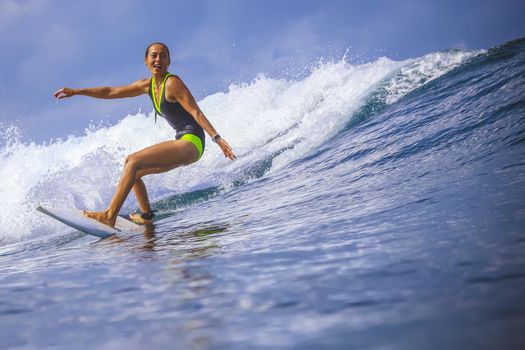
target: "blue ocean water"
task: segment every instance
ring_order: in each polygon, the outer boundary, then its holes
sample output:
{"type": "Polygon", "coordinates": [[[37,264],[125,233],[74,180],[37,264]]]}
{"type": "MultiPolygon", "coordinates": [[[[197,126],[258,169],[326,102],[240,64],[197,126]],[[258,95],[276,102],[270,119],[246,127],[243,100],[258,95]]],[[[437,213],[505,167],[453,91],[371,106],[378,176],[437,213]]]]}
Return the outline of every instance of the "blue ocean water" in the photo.
{"type": "MultiPolygon", "coordinates": [[[[211,142],[200,163],[145,180],[161,216],[146,232],[102,240],[73,231],[33,210],[38,205],[101,209],[109,202],[126,154],[172,136],[168,127],[142,114],[127,116],[116,126],[88,128],[85,135],[41,144],[23,143],[12,126],[2,129],[0,176],[5,187],[0,189],[5,205],[0,222],[0,349],[13,349],[522,349],[525,341],[525,40],[521,39],[484,51],[448,50],[400,62],[382,58],[366,64],[350,64],[346,60],[320,64],[304,80],[278,80],[260,76],[249,84],[231,86],[228,92],[208,96],[199,104],[240,156],[236,162],[227,162],[211,142]]],[[[132,211],[137,205],[131,197],[124,210],[132,211]]]]}

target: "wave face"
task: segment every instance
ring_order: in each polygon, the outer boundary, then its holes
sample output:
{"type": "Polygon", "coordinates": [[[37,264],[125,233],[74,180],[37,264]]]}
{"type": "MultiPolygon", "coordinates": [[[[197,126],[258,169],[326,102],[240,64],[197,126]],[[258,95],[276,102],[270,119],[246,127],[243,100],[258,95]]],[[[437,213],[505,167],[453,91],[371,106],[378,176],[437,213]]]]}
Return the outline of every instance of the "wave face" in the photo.
{"type": "MultiPolygon", "coordinates": [[[[5,288],[0,293],[0,318],[17,309],[16,322],[3,324],[12,344],[38,344],[38,339],[24,339],[20,329],[35,329],[35,316],[46,318],[44,284],[63,286],[52,290],[51,300],[76,300],[88,313],[86,317],[74,303],[49,307],[58,323],[91,330],[97,337],[84,335],[84,348],[114,348],[145,347],[168,348],[173,340],[183,348],[198,343],[204,348],[397,348],[468,348],[477,343],[489,348],[514,348],[523,343],[525,211],[525,40],[519,40],[485,51],[448,50],[400,62],[384,58],[363,65],[343,61],[319,64],[304,80],[274,80],[261,75],[249,84],[230,86],[229,91],[205,97],[199,104],[239,156],[236,162],[227,161],[211,141],[201,161],[191,166],[144,179],[160,216],[153,235],[98,243],[34,212],[37,205],[103,209],[112,197],[126,155],[154,143],[173,138],[173,131],[161,120],[154,125],[152,115],[127,115],[118,125],[88,129],[84,136],[31,145],[20,141],[14,128],[3,125],[0,164],[2,211],[0,226],[0,273],[5,274],[5,288]],[[44,295],[28,308],[9,300],[34,290],[44,295]],[[133,340],[110,337],[119,326],[135,332],[133,340]],[[183,325],[179,328],[164,328],[167,319],[183,325]],[[68,285],[55,280],[68,279],[68,285]]],[[[65,344],[68,338],[46,330],[48,344],[65,344]]],[[[125,203],[124,212],[137,207],[132,197],[125,203]]]]}
{"type": "MultiPolygon", "coordinates": [[[[228,92],[211,95],[200,102],[201,107],[235,148],[239,160],[231,164],[222,159],[219,149],[209,142],[207,151],[201,161],[192,166],[169,173],[145,178],[153,201],[178,193],[188,193],[209,188],[229,189],[235,183],[245,183],[270,171],[275,171],[306,155],[327,142],[343,129],[357,111],[368,108],[372,103],[366,100],[378,93],[382,94],[374,104],[390,105],[409,92],[449,71],[477,53],[471,52],[451,51],[432,54],[413,60],[397,62],[382,58],[372,63],[361,65],[352,65],[344,61],[321,65],[302,81],[272,80],[261,75],[250,84],[231,86],[228,92]]],[[[173,131],[163,119],[154,125],[152,115],[127,115],[115,126],[97,128],[90,125],[84,136],[55,140],[45,144],[21,143],[19,134],[13,126],[2,126],[3,146],[0,152],[0,175],[5,185],[0,190],[0,197],[5,199],[0,225],[0,238],[10,240],[44,235],[61,229],[61,225],[42,220],[33,210],[39,204],[55,207],[67,206],[82,209],[104,209],[109,202],[119,178],[126,155],[155,143],[173,138],[173,131]]],[[[129,198],[123,211],[133,210],[136,206],[135,198],[129,198]]]]}

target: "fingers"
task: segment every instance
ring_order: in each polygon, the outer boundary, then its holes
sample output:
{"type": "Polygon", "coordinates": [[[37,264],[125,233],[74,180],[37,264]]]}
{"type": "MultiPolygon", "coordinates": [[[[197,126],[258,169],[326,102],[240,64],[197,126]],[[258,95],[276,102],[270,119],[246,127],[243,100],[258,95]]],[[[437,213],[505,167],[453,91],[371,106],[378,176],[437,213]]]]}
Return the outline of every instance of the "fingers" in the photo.
{"type": "Polygon", "coordinates": [[[235,160],[236,158],[235,154],[233,152],[231,147],[227,142],[227,141],[221,138],[221,139],[218,140],[219,145],[225,156],[231,160],[235,160]]]}
{"type": "Polygon", "coordinates": [[[64,88],[58,90],[53,94],[55,98],[59,99],[64,97],[64,88]]]}
{"type": "Polygon", "coordinates": [[[226,152],[224,152],[226,157],[230,159],[231,160],[235,160],[236,158],[235,153],[234,155],[233,151],[229,150],[226,152]]]}
{"type": "Polygon", "coordinates": [[[231,160],[237,159],[230,145],[226,142],[225,141],[225,146],[226,150],[223,150],[226,156],[227,157],[231,160]]]}
{"type": "Polygon", "coordinates": [[[58,90],[53,94],[56,99],[60,99],[73,96],[73,90],[65,87],[63,88],[58,90]]]}

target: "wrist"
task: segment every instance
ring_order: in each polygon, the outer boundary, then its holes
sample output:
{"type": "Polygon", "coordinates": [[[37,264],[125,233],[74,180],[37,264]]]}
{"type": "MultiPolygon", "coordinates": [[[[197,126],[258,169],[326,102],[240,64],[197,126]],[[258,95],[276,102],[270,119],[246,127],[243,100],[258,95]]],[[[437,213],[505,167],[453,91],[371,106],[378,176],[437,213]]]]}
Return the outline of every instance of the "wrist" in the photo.
{"type": "Polygon", "coordinates": [[[216,143],[220,138],[221,140],[221,136],[217,133],[213,136],[212,137],[212,141],[216,143]]]}

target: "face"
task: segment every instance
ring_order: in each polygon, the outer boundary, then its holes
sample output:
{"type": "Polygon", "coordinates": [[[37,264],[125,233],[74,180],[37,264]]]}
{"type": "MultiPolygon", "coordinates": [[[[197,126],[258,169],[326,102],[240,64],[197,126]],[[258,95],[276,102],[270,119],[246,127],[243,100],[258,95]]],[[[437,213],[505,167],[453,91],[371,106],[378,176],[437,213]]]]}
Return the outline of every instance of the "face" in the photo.
{"type": "Polygon", "coordinates": [[[170,61],[168,53],[166,49],[163,45],[156,44],[150,47],[148,53],[147,57],[145,59],[145,63],[152,74],[161,74],[166,73],[169,65],[170,61]]]}

